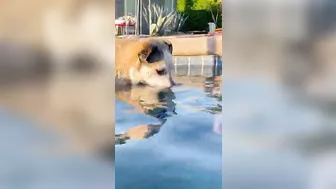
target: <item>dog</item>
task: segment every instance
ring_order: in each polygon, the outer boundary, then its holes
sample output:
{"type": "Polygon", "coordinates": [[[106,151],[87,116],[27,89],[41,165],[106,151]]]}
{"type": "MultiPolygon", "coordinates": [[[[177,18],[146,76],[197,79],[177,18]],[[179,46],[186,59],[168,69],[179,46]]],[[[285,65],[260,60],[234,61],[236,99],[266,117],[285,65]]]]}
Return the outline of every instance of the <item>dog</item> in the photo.
{"type": "Polygon", "coordinates": [[[115,70],[116,84],[133,85],[143,84],[151,87],[164,88],[169,88],[175,85],[173,80],[171,71],[172,67],[172,56],[173,46],[169,41],[165,40],[150,39],[144,40],[123,40],[117,39],[115,48],[116,48],[115,70]]]}

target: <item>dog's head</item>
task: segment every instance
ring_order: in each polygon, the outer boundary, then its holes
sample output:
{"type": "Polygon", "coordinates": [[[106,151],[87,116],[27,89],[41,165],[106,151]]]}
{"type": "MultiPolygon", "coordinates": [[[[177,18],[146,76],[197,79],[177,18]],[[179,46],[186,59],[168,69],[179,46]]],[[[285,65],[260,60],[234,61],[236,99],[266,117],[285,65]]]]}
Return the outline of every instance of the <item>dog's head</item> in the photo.
{"type": "Polygon", "coordinates": [[[137,53],[136,67],[130,70],[130,78],[133,83],[139,83],[147,85],[153,87],[164,88],[168,88],[173,87],[174,83],[171,72],[172,66],[172,52],[173,48],[171,43],[169,41],[161,40],[149,40],[151,41],[142,42],[138,52],[137,53]]]}

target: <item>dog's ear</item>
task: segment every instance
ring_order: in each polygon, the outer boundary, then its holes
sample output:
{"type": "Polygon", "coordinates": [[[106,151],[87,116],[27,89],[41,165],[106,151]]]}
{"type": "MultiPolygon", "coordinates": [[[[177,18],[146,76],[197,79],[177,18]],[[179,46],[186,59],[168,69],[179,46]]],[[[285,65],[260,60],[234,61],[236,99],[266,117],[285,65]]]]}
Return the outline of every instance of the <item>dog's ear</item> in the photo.
{"type": "Polygon", "coordinates": [[[172,54],[173,50],[173,47],[171,42],[167,40],[164,40],[165,45],[167,45],[170,53],[172,54]]]}
{"type": "Polygon", "coordinates": [[[146,62],[147,57],[149,56],[152,51],[152,46],[151,48],[150,44],[146,43],[144,44],[143,45],[143,46],[142,50],[138,53],[138,58],[141,63],[146,62]]]}

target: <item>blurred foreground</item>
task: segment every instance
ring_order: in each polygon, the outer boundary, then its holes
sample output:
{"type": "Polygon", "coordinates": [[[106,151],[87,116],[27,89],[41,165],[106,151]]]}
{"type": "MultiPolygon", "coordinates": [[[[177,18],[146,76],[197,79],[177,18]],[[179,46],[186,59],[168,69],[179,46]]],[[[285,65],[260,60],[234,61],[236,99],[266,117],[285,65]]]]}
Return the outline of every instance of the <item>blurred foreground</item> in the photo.
{"type": "Polygon", "coordinates": [[[113,168],[114,160],[114,96],[113,83],[114,79],[109,72],[98,70],[82,73],[71,71],[67,73],[54,74],[48,77],[39,77],[38,79],[28,78],[24,81],[2,85],[0,91],[1,103],[0,120],[1,124],[0,131],[1,143],[0,147],[1,151],[0,157],[2,161],[0,175],[2,188],[23,185],[27,188],[51,188],[51,186],[58,188],[109,188],[114,185],[114,172],[113,168]]]}
{"type": "Polygon", "coordinates": [[[96,1],[84,0],[41,1],[37,0],[23,2],[18,0],[0,2],[0,152],[0,188],[70,188],[86,188],[90,189],[105,188],[114,188],[114,79],[113,75],[114,49],[113,27],[114,13],[114,2],[101,0],[96,1]]]}
{"type": "Polygon", "coordinates": [[[335,85],[336,67],[335,63],[336,59],[336,34],[335,21],[336,6],[335,1],[229,1],[224,2],[223,21],[225,26],[223,38],[224,44],[223,55],[223,120],[223,188],[230,189],[276,189],[329,189],[336,188],[336,125],[335,114],[336,91],[335,85]]]}

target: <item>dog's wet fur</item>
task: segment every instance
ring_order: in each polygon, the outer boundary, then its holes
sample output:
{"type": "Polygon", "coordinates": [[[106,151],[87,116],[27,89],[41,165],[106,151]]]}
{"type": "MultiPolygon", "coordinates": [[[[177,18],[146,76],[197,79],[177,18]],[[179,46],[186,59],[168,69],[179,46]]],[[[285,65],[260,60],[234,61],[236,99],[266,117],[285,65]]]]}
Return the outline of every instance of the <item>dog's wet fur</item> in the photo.
{"type": "Polygon", "coordinates": [[[175,84],[173,80],[171,72],[172,66],[172,55],[173,47],[170,42],[165,40],[150,39],[148,40],[124,40],[116,40],[116,54],[115,67],[116,83],[124,82],[124,84],[131,85],[137,85],[142,84],[147,85],[151,87],[164,88],[170,88],[175,84]]]}

